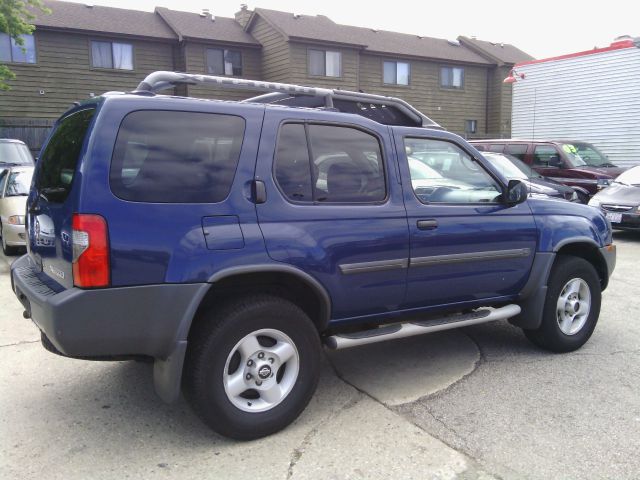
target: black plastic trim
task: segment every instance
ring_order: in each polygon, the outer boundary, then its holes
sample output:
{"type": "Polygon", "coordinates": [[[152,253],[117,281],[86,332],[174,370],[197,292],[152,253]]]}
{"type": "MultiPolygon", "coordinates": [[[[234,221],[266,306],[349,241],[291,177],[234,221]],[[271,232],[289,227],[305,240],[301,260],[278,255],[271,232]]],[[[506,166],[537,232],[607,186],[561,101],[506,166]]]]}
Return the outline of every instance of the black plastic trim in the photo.
{"type": "Polygon", "coordinates": [[[338,265],[342,274],[347,275],[362,273],[368,273],[380,271],[385,271],[399,269],[404,269],[408,268],[408,259],[396,259],[392,260],[374,261],[338,265]]]}
{"type": "Polygon", "coordinates": [[[475,261],[482,261],[499,259],[518,258],[530,256],[531,252],[529,248],[523,248],[521,249],[501,250],[493,251],[477,252],[431,256],[425,257],[415,257],[410,259],[410,267],[417,267],[455,263],[459,263],[475,261]]]}

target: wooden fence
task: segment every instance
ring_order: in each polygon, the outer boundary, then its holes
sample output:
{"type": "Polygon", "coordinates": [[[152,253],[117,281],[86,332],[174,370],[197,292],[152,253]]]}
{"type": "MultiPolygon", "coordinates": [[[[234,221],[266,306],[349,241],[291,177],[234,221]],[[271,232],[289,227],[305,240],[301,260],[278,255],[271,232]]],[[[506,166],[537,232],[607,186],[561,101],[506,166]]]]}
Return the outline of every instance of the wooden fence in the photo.
{"type": "Polygon", "coordinates": [[[6,118],[0,118],[0,138],[7,138],[18,139],[22,141],[27,145],[34,155],[37,155],[42,145],[46,139],[55,121],[56,120],[50,119],[7,118],[6,118]]]}

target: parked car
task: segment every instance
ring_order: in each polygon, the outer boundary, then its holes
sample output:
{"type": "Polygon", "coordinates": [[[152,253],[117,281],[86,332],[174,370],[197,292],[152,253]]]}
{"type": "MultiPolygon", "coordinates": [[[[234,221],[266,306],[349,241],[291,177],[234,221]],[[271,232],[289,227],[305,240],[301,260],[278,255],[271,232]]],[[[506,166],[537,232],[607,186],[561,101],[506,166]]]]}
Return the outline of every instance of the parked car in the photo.
{"type": "Polygon", "coordinates": [[[585,142],[573,140],[537,140],[501,139],[499,140],[474,140],[470,142],[479,150],[504,153],[514,156],[528,165],[539,174],[573,188],[579,195],[581,203],[587,203],[590,197],[608,186],[611,181],[626,169],[610,163],[607,157],[594,146],[585,142]]]}
{"type": "Polygon", "coordinates": [[[33,167],[12,167],[4,168],[0,165],[0,240],[4,255],[10,255],[15,254],[20,248],[24,248],[26,244],[26,232],[25,223],[26,201],[30,186],[33,173],[33,167]]]}
{"type": "Polygon", "coordinates": [[[600,208],[611,222],[613,227],[617,229],[636,229],[640,228],[640,166],[636,166],[623,173],[614,180],[612,182],[610,186],[596,195],[590,200],[589,205],[600,208]]]}
{"type": "Polygon", "coordinates": [[[578,349],[589,339],[598,321],[601,297],[616,263],[611,229],[602,212],[587,206],[554,199],[529,198],[527,187],[519,180],[510,180],[460,137],[440,129],[402,100],[354,92],[157,71],[128,94],[105,94],[79,104],[60,117],[42,151],[27,204],[28,253],[11,265],[12,288],[41,333],[44,348],[73,358],[118,359],[142,356],[154,359],[154,388],[166,402],[177,399],[182,385],[187,399],[206,424],[221,434],[238,439],[252,439],[273,433],[291,423],[307,405],[319,381],[322,347],[337,349],[509,318],[537,346],[560,353],[578,349]],[[330,108],[296,108],[259,101],[230,102],[155,95],[159,90],[185,83],[311,95],[330,108]],[[413,156],[433,168],[443,179],[414,178],[413,156]],[[356,112],[360,102],[385,112],[383,124],[356,112]]]}
{"type": "Polygon", "coordinates": [[[544,177],[536,172],[523,162],[516,158],[510,155],[490,152],[482,152],[483,156],[504,176],[509,179],[520,179],[528,188],[530,193],[535,194],[564,199],[569,201],[580,202],[580,199],[576,191],[572,188],[555,181],[548,177],[544,177]]]}
{"type": "Polygon", "coordinates": [[[14,139],[6,139],[0,138],[0,169],[2,166],[15,165],[19,165],[34,166],[34,160],[28,148],[22,141],[14,139]]]}

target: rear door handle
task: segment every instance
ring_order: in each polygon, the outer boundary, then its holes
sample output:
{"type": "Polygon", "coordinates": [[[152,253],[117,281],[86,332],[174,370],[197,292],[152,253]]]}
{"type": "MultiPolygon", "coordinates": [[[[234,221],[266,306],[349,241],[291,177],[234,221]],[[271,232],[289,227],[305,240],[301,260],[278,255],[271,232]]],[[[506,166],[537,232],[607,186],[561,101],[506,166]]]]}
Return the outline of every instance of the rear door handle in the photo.
{"type": "Polygon", "coordinates": [[[418,220],[417,223],[417,228],[420,230],[429,230],[437,228],[438,224],[437,220],[433,219],[428,219],[424,220],[418,220]]]}

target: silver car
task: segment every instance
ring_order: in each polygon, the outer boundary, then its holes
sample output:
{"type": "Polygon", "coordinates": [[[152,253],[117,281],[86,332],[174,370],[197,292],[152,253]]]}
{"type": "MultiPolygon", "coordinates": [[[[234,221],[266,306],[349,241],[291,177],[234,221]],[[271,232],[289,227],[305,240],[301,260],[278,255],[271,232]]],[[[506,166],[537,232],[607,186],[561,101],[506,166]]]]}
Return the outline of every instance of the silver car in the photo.
{"type": "Polygon", "coordinates": [[[26,246],[26,233],[25,224],[26,202],[27,197],[30,187],[34,168],[30,166],[25,167],[21,166],[17,167],[0,168],[0,237],[3,253],[9,255],[17,253],[18,249],[26,246]]]}

